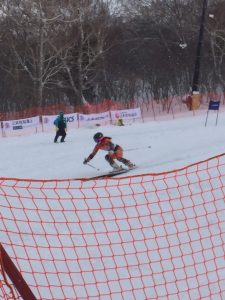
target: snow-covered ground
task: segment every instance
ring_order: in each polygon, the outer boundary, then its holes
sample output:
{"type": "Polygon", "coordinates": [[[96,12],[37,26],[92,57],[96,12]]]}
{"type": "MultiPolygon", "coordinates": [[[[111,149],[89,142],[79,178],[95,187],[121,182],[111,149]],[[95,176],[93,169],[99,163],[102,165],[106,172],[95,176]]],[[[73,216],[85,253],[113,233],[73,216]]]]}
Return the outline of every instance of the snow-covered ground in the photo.
{"type": "Polygon", "coordinates": [[[69,130],[66,138],[66,142],[54,144],[53,141],[55,132],[41,133],[26,136],[1,138],[0,157],[1,155],[0,177],[36,179],[57,179],[80,178],[94,176],[112,170],[104,158],[107,152],[101,151],[89,163],[100,169],[100,171],[83,164],[84,158],[88,156],[94,147],[93,135],[100,130],[104,135],[111,136],[114,143],[121,145],[124,149],[124,156],[136,164],[138,168],[129,173],[133,175],[138,174],[163,172],[180,168],[225,152],[225,113],[220,113],[217,126],[215,126],[216,118],[216,112],[210,110],[207,127],[205,127],[206,114],[198,116],[189,115],[189,117],[171,120],[157,121],[128,125],[123,127],[112,126],[108,126],[92,128],[85,128],[69,130]]]}
{"type": "MultiPolygon", "coordinates": [[[[12,257],[16,254],[18,262],[25,278],[39,299],[76,299],[104,299],[225,299],[224,274],[224,198],[221,188],[224,178],[224,163],[218,180],[214,177],[209,184],[215,188],[212,194],[209,188],[208,171],[200,175],[205,181],[201,184],[195,176],[188,189],[182,184],[177,197],[177,192],[173,190],[173,179],[170,190],[170,199],[158,182],[160,192],[155,196],[150,176],[143,176],[143,185],[138,185],[138,178],[134,178],[131,184],[128,179],[123,179],[124,198],[120,200],[117,187],[113,185],[117,180],[110,180],[105,190],[100,183],[87,181],[80,188],[81,181],[67,181],[51,186],[51,182],[22,182],[14,180],[2,180],[1,193],[1,242],[12,257]],[[133,197],[133,190],[141,192],[137,197],[133,197]],[[143,192],[143,186],[147,187],[147,193],[143,192]],[[194,194],[189,196],[192,189],[194,194]]],[[[131,175],[165,172],[181,168],[223,153],[225,148],[225,113],[220,114],[217,127],[215,126],[216,112],[210,112],[207,126],[205,128],[205,114],[172,120],[154,121],[120,127],[112,126],[72,130],[68,131],[65,143],[53,144],[54,131],[21,137],[1,138],[1,164],[0,168],[2,177],[36,179],[65,179],[91,177],[112,170],[104,158],[106,152],[100,151],[91,162],[100,171],[83,164],[84,158],[88,156],[94,147],[93,135],[98,131],[113,138],[113,141],[124,148],[124,156],[136,164],[138,168],[130,172],[131,175]]],[[[211,169],[210,174],[217,174],[217,170],[211,169]]],[[[179,180],[187,181],[182,174],[179,180]]]]}

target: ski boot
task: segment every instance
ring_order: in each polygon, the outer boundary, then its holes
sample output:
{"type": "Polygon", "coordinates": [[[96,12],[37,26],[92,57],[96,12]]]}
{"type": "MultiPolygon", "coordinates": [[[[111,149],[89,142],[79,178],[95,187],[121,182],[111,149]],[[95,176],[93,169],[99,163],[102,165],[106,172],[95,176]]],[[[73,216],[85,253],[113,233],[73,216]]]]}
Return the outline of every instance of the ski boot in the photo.
{"type": "Polygon", "coordinates": [[[113,167],[113,171],[117,171],[121,170],[121,168],[115,161],[111,166],[113,167]]]}
{"type": "Polygon", "coordinates": [[[134,164],[129,161],[126,165],[129,169],[131,169],[135,168],[135,164],[134,164]]]}

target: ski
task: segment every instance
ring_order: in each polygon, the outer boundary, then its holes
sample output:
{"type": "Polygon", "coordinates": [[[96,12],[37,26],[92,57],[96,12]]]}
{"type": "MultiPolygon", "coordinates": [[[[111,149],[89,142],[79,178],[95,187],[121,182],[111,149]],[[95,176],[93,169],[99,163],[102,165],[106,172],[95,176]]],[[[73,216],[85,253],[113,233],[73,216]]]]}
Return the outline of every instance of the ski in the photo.
{"type": "Polygon", "coordinates": [[[128,172],[129,170],[130,169],[121,168],[118,170],[114,170],[108,173],[108,174],[113,176],[114,175],[122,174],[128,172]]]}
{"type": "Polygon", "coordinates": [[[87,180],[98,179],[110,178],[121,174],[127,173],[132,170],[137,168],[137,166],[135,166],[131,168],[125,168],[127,169],[123,168],[118,170],[114,170],[110,172],[96,176],[88,178],[87,179],[87,180]]]}
{"type": "Polygon", "coordinates": [[[98,179],[102,179],[106,178],[113,177],[120,174],[126,173],[130,170],[126,169],[121,169],[119,170],[108,172],[104,174],[99,175],[92,177],[88,178],[87,180],[98,179]]]}

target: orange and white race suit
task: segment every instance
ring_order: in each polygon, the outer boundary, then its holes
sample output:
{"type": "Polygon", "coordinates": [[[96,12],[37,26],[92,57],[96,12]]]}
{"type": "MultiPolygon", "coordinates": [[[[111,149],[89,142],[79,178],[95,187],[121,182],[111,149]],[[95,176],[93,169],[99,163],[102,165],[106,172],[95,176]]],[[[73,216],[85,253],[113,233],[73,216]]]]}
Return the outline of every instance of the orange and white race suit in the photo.
{"type": "Polygon", "coordinates": [[[99,150],[108,151],[108,154],[111,159],[119,159],[123,157],[123,148],[120,146],[113,143],[112,142],[110,137],[103,137],[99,143],[97,143],[92,152],[89,156],[88,159],[92,159],[97,153],[99,150]]]}

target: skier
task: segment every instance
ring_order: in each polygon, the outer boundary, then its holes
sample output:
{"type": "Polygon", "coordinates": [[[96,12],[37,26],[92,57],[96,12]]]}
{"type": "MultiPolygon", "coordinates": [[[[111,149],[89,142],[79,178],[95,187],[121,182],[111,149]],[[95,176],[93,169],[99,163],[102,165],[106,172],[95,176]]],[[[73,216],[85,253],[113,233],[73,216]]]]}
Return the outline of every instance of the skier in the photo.
{"type": "Polygon", "coordinates": [[[54,139],[54,143],[57,143],[57,141],[59,137],[60,135],[61,137],[60,142],[65,142],[64,139],[65,141],[67,126],[66,119],[64,117],[64,113],[62,112],[61,111],[56,119],[55,118],[54,124],[56,127],[56,134],[54,139]]]}
{"type": "Polygon", "coordinates": [[[103,150],[108,151],[108,153],[105,157],[106,160],[114,170],[119,170],[122,168],[113,160],[116,159],[126,165],[130,169],[134,167],[135,165],[128,160],[124,158],[123,157],[123,148],[120,146],[115,144],[111,142],[111,137],[105,137],[100,131],[93,136],[94,141],[98,144],[94,147],[94,148],[91,154],[85,159],[84,160],[83,164],[87,164],[96,154],[99,150],[103,150]]]}

